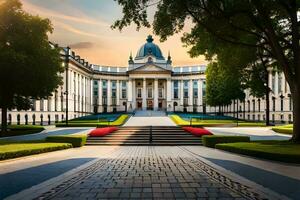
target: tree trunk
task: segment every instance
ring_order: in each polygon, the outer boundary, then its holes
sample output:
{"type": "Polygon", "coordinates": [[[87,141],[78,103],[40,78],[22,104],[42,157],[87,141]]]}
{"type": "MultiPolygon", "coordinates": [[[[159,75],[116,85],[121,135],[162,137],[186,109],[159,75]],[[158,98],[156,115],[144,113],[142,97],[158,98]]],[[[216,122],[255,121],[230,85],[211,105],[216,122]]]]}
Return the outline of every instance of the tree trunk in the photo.
{"type": "Polygon", "coordinates": [[[267,69],[266,71],[266,75],[265,73],[266,79],[266,126],[269,126],[270,124],[270,96],[269,98],[270,94],[269,81],[269,75],[267,69]]]}
{"type": "Polygon", "coordinates": [[[3,133],[7,131],[7,109],[6,107],[2,107],[1,111],[2,115],[1,126],[1,132],[3,133]]]}
{"type": "Polygon", "coordinates": [[[296,143],[300,143],[300,87],[296,86],[294,87],[294,91],[292,91],[293,105],[293,136],[291,140],[296,143]]]}

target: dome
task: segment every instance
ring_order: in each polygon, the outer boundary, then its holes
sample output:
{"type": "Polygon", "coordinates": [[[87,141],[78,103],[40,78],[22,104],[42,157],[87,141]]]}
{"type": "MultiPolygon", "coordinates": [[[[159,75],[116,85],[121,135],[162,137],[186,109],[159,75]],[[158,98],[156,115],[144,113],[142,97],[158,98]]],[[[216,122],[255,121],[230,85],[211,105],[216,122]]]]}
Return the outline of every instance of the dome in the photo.
{"type": "Polygon", "coordinates": [[[145,57],[149,55],[155,56],[157,60],[158,59],[164,60],[164,58],[160,49],[157,45],[153,43],[153,39],[151,35],[149,35],[146,40],[148,42],[143,45],[142,45],[138,51],[136,56],[135,59],[140,59],[145,57]]]}

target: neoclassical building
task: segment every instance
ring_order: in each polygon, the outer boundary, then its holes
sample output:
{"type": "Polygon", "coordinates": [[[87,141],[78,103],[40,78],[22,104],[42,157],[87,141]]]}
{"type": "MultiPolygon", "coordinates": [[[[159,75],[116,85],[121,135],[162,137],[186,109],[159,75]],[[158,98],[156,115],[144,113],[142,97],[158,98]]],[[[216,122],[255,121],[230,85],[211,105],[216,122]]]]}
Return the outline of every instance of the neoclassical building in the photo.
{"type": "MultiPolygon", "coordinates": [[[[206,106],[205,101],[205,92],[206,88],[205,75],[206,65],[182,66],[172,66],[172,62],[170,54],[165,58],[160,49],[153,41],[152,36],[148,36],[145,44],[142,45],[134,58],[130,55],[127,67],[106,66],[91,64],[82,58],[69,48],[65,48],[61,51],[61,55],[65,69],[62,75],[64,84],[58,87],[51,97],[41,100],[33,100],[32,110],[24,111],[13,110],[8,112],[9,123],[19,123],[24,124],[28,123],[43,124],[48,124],[66,119],[66,112],[70,119],[94,113],[125,111],[131,112],[137,110],[157,110],[208,113],[218,112],[218,108],[206,106]]],[[[271,103],[271,120],[288,122],[292,120],[292,106],[289,88],[281,73],[270,73],[270,86],[272,86],[271,103]]],[[[239,102],[239,107],[236,102],[226,108],[227,115],[232,115],[239,109],[239,117],[249,120],[264,120],[265,103],[265,99],[258,99],[250,96],[248,91],[246,91],[247,96],[245,101],[239,102]]]]}

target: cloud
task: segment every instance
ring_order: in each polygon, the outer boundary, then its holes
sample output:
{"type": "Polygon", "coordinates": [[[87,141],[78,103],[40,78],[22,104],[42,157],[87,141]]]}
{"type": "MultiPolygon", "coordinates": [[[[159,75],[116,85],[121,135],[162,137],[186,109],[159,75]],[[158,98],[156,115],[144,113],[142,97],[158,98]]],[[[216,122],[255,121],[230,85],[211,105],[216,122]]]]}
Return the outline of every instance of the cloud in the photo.
{"type": "Polygon", "coordinates": [[[60,22],[56,21],[55,24],[56,26],[64,29],[72,33],[74,33],[80,35],[86,36],[99,38],[99,35],[87,32],[73,27],[73,26],[60,22]]]}
{"type": "Polygon", "coordinates": [[[60,13],[37,5],[33,4],[26,0],[23,0],[22,2],[25,9],[26,10],[31,13],[40,14],[47,17],[52,18],[54,18],[79,23],[91,25],[102,26],[108,27],[111,25],[110,24],[102,20],[97,19],[97,20],[94,19],[89,17],[82,14],[79,15],[80,12],[76,12],[78,16],[74,16],[63,14],[60,13]]]}
{"type": "Polygon", "coordinates": [[[76,49],[88,49],[93,47],[94,45],[94,43],[90,42],[79,42],[77,43],[71,44],[70,47],[76,49]]]}

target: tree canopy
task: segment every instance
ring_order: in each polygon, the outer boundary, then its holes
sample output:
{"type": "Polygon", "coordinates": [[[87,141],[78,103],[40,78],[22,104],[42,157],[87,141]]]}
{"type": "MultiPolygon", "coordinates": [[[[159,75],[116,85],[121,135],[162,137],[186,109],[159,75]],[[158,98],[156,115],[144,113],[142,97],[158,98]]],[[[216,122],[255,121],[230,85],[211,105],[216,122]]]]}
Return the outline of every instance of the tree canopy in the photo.
{"type": "Polygon", "coordinates": [[[31,15],[22,10],[22,6],[19,0],[5,0],[0,3],[0,107],[2,111],[2,131],[6,130],[6,115],[7,109],[28,109],[31,105],[31,99],[47,98],[57,87],[62,81],[60,74],[63,70],[60,56],[59,49],[49,43],[48,34],[52,33],[53,29],[49,20],[40,18],[40,17],[31,15]]]}
{"type": "Polygon", "coordinates": [[[259,57],[267,60],[271,63],[276,62],[279,68],[284,72],[286,79],[289,84],[294,104],[294,132],[292,140],[296,142],[300,142],[300,65],[299,25],[298,14],[300,6],[299,0],[221,0],[162,0],[158,1],[146,0],[115,0],[123,7],[123,17],[115,22],[112,27],[117,28],[121,30],[132,23],[136,24],[138,29],[142,26],[150,27],[147,14],[148,7],[156,5],[157,9],[154,16],[154,20],[152,24],[154,33],[160,36],[162,42],[174,34],[181,32],[189,19],[192,27],[190,32],[184,34],[182,40],[184,44],[191,47],[189,52],[191,56],[205,55],[209,59],[216,58],[224,63],[228,60],[230,67],[233,60],[236,56],[236,63],[242,61],[241,65],[232,65],[247,68],[257,62],[259,57]],[[242,59],[239,59],[239,53],[241,49],[244,51],[249,51],[248,57],[244,53],[242,59]]]}

